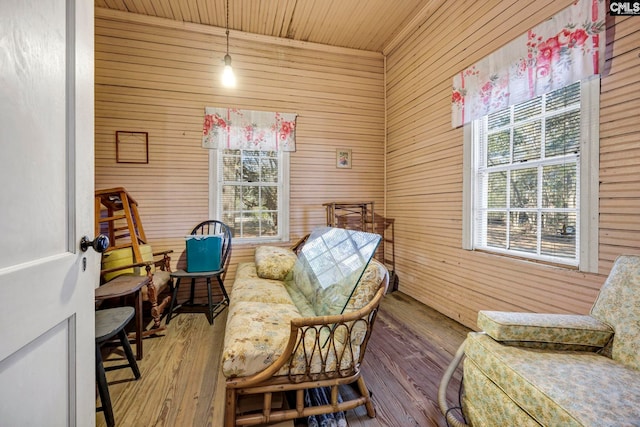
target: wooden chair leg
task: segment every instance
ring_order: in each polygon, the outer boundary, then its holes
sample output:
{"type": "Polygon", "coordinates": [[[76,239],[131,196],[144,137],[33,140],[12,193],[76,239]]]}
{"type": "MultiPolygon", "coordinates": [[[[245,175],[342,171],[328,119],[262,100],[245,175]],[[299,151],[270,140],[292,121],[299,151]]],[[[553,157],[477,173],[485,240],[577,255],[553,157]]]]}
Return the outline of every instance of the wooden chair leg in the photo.
{"type": "Polygon", "coordinates": [[[163,314],[166,308],[169,304],[171,300],[171,296],[166,296],[156,307],[155,316],[153,311],[152,315],[154,319],[154,328],[160,328],[160,322],[163,314]]]}
{"type": "Polygon", "coordinates": [[[227,388],[226,393],[226,401],[224,423],[225,427],[235,427],[236,421],[236,411],[237,397],[236,390],[231,388],[227,388]]]}
{"type": "Polygon", "coordinates": [[[376,412],[370,397],[370,393],[365,383],[364,379],[361,375],[357,380],[357,384],[361,395],[366,398],[365,406],[367,411],[367,415],[371,418],[373,418],[376,416],[376,412]]]}
{"type": "Polygon", "coordinates": [[[212,325],[214,321],[214,314],[212,298],[211,280],[208,276],[206,280],[207,285],[208,303],[208,318],[210,325],[212,325]]]}
{"type": "Polygon", "coordinates": [[[136,358],[133,353],[126,331],[122,328],[118,334],[119,338],[124,350],[127,359],[134,375],[136,379],[139,379],[141,376],[138,365],[137,366],[136,358]]]}
{"type": "Polygon", "coordinates": [[[150,282],[147,286],[147,291],[148,299],[151,304],[151,315],[154,321],[153,329],[160,329],[161,325],[161,317],[164,310],[167,305],[170,301],[172,297],[168,296],[158,305],[157,290],[154,283],[150,282]]]}
{"type": "Polygon", "coordinates": [[[194,304],[195,289],[195,285],[196,279],[192,277],[190,287],[190,291],[189,304],[194,304]]]}
{"type": "Polygon", "coordinates": [[[111,401],[102,358],[100,346],[96,344],[96,381],[98,388],[101,403],[102,407],[97,410],[101,410],[104,414],[106,423],[108,427],[113,427],[115,423],[111,401]]]}
{"type": "Polygon", "coordinates": [[[169,310],[166,320],[166,325],[168,325],[170,321],[177,301],[177,297],[179,286],[181,281],[181,277],[178,277],[175,282],[173,286],[172,298],[171,298],[169,310]]]}
{"type": "Polygon", "coordinates": [[[229,298],[228,294],[224,285],[224,283],[220,275],[218,275],[217,278],[218,283],[221,291],[222,291],[224,299],[225,301],[226,299],[227,303],[229,302],[229,298]]]}

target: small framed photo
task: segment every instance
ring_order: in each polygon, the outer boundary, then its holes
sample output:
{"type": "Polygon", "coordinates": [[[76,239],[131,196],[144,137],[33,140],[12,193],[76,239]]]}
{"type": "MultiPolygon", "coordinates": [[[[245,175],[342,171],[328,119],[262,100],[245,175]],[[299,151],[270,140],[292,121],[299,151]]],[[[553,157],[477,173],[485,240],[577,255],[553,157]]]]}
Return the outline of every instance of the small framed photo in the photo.
{"type": "Polygon", "coordinates": [[[350,169],[352,166],[352,149],[336,149],[336,168],[345,168],[350,169]]]}

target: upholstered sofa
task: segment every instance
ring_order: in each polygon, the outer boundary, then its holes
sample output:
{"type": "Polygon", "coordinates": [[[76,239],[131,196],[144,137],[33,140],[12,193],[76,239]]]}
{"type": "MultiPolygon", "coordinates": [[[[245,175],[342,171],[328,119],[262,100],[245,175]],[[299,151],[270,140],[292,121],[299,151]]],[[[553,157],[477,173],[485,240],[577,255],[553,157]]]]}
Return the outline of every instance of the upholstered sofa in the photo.
{"type": "Polygon", "coordinates": [[[450,425],[495,426],[640,426],[640,256],[620,256],[616,261],[593,306],[589,315],[540,314],[479,311],[478,325],[482,332],[470,332],[443,378],[439,392],[439,404],[450,425]],[[462,405],[465,423],[454,417],[445,398],[446,390],[454,370],[464,355],[462,405]]]}
{"type": "MultiPolygon", "coordinates": [[[[295,268],[298,257],[292,249],[272,246],[259,246],[255,252],[255,262],[239,263],[230,293],[230,303],[226,326],[222,359],[222,371],[226,379],[225,426],[252,425],[276,422],[313,415],[342,411],[364,405],[370,417],[375,415],[369,392],[361,375],[360,368],[379,304],[388,287],[388,270],[374,259],[369,263],[353,293],[343,296],[347,308],[335,307],[342,314],[318,316],[318,300],[310,297],[310,292],[315,292],[302,272],[295,268]],[[327,406],[305,407],[305,390],[317,387],[330,387],[331,400],[327,406]],[[241,398],[251,396],[255,407],[251,411],[243,412],[241,398]],[[338,393],[339,386],[352,385],[353,395],[347,398],[338,393]],[[295,403],[291,405],[282,404],[284,391],[295,396],[295,403]]],[[[335,292],[334,286],[323,292],[335,292]]],[[[332,312],[324,306],[320,312],[332,312]]],[[[333,301],[330,297],[322,301],[333,301]]]]}

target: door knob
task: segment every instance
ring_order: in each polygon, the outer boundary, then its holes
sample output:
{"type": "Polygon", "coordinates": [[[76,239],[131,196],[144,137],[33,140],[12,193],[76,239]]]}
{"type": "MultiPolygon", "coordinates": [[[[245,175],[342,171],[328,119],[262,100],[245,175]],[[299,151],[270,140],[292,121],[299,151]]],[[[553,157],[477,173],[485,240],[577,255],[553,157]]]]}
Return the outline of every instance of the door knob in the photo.
{"type": "Polygon", "coordinates": [[[95,239],[91,241],[87,236],[82,236],[80,243],[80,248],[84,253],[91,246],[95,251],[99,253],[103,253],[109,246],[109,239],[107,236],[100,234],[95,239]]]}

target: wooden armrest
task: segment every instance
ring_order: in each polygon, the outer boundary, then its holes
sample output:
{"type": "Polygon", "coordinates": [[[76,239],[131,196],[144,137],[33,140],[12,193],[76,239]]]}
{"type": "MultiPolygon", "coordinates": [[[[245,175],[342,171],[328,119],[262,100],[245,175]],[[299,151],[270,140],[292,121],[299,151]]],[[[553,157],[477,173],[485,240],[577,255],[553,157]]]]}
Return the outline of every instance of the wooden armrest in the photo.
{"type": "Polygon", "coordinates": [[[156,252],[153,252],[152,256],[158,256],[162,255],[165,256],[170,253],[171,253],[175,252],[171,249],[168,250],[156,252]]]}
{"type": "Polygon", "coordinates": [[[155,252],[152,255],[155,257],[162,257],[155,260],[155,266],[160,268],[162,270],[166,271],[171,272],[171,268],[170,264],[171,258],[168,254],[175,252],[171,249],[163,251],[155,252]]]}
{"type": "Polygon", "coordinates": [[[372,311],[373,307],[369,304],[359,310],[338,315],[322,316],[313,317],[297,318],[291,320],[291,326],[292,332],[297,329],[306,327],[323,326],[331,325],[335,324],[352,322],[362,318],[372,311]]]}

